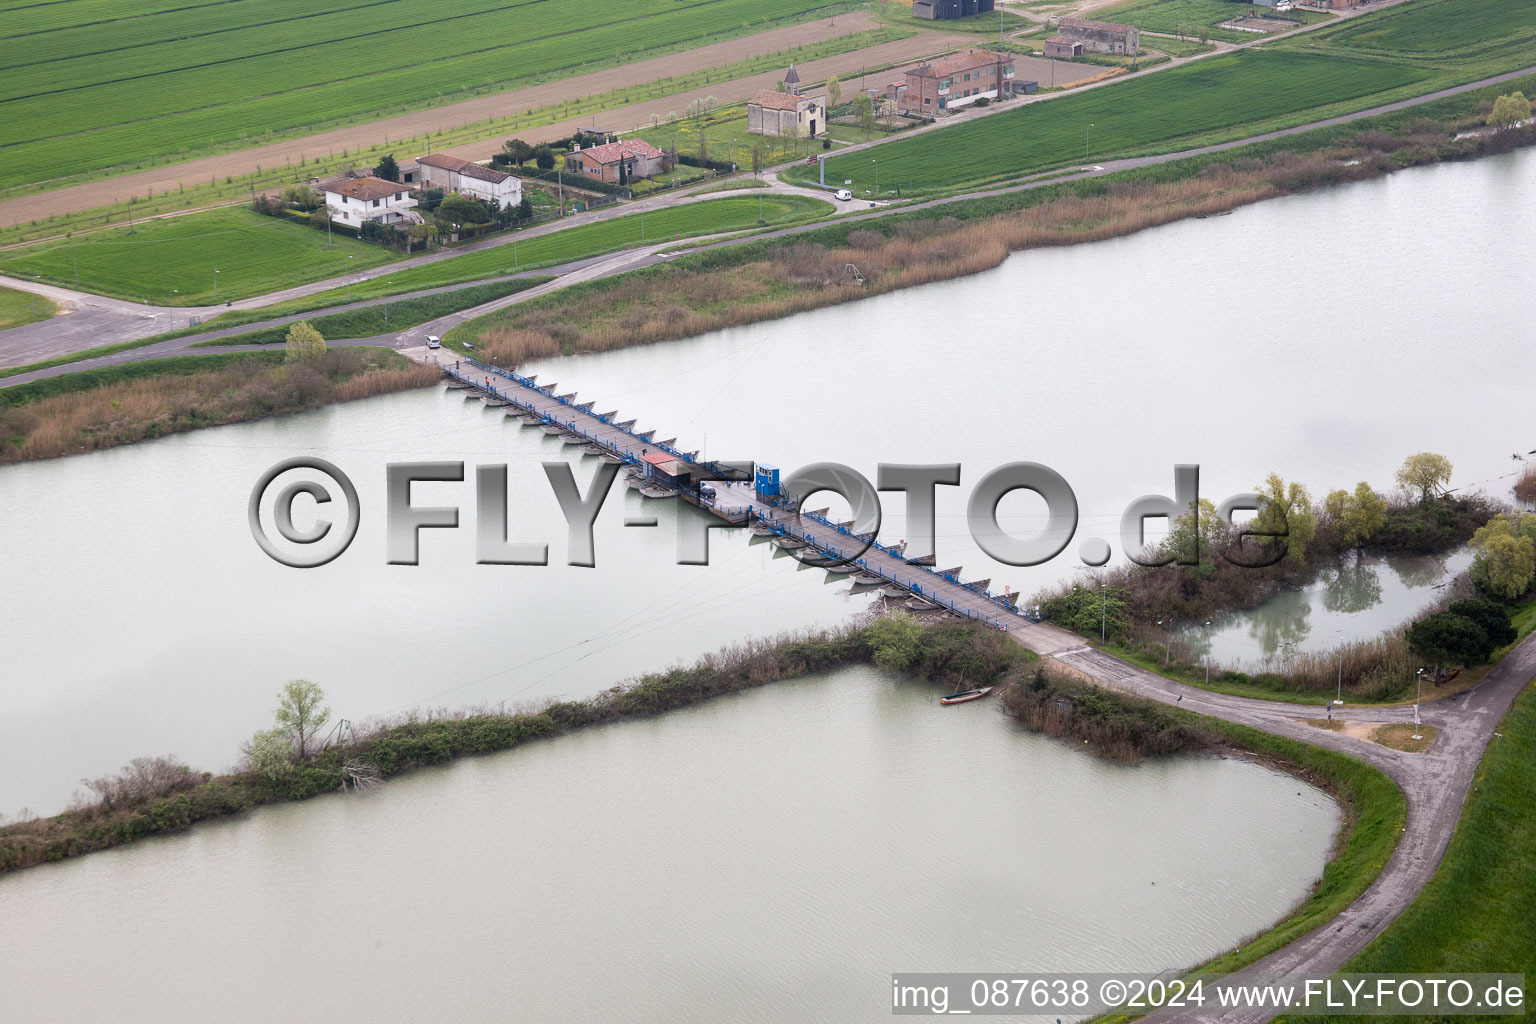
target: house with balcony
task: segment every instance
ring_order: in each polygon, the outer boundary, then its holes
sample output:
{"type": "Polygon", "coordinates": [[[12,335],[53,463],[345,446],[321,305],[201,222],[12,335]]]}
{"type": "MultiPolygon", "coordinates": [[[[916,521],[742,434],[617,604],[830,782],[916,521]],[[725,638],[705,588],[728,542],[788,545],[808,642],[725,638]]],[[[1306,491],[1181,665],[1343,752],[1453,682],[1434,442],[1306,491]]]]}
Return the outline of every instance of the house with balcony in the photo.
{"type": "Polygon", "coordinates": [[[416,201],[410,197],[408,186],[401,183],[370,177],[343,178],[323,184],[320,189],[334,221],[358,229],[366,220],[395,225],[418,222],[421,216],[413,211],[416,201]]]}
{"type": "Polygon", "coordinates": [[[1009,54],[973,49],[965,53],[917,66],[905,72],[905,83],[892,83],[887,94],[903,112],[938,115],[974,104],[981,99],[994,100],[1011,95],[1014,75],[1014,58],[1009,54]]]}

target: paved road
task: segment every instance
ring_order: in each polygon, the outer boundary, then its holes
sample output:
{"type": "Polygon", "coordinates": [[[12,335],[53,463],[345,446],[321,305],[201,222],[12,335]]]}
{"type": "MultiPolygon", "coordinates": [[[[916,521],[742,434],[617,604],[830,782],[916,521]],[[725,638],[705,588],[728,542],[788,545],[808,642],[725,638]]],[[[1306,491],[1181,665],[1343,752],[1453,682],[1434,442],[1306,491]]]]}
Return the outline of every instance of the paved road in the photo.
{"type": "MultiPolygon", "coordinates": [[[[336,345],[381,346],[404,350],[418,350],[426,334],[441,334],[461,322],[584,281],[616,275],[693,252],[796,235],[825,228],[824,220],[737,238],[656,245],[551,268],[537,273],[559,275],[556,281],[394,334],[331,342],[336,345]]],[[[937,208],[982,197],[1013,193],[1214,153],[1396,111],[1536,73],[1534,66],[1352,113],[1232,141],[1170,153],[1105,162],[1071,173],[1015,185],[900,205],[903,212],[937,208]]],[[[0,379],[0,387],[103,366],[183,354],[196,343],[293,321],[294,316],[228,330],[201,333],[118,353],[0,379]]],[[[437,252],[351,277],[352,282],[447,258],[462,252],[508,244],[514,239],[503,236],[474,243],[448,253],[437,252]]],[[[594,217],[614,216],[693,201],[697,197],[684,190],[595,212],[594,217]]],[[[332,279],[245,301],[253,306],[342,287],[348,279],[332,279]]],[[[876,209],[858,203],[836,204],[849,220],[883,216],[891,210],[884,205],[876,209]]],[[[774,181],[771,189],[829,198],[828,193],[774,181]]],[[[519,233],[518,240],[565,226],[558,222],[519,233]]],[[[0,356],[0,365],[20,365],[50,357],[43,355],[9,361],[0,356]]],[[[78,337],[64,340],[62,352],[77,351],[83,346],[78,337]]],[[[5,341],[39,327],[35,324],[2,333],[5,341]]],[[[201,348],[198,352],[253,351],[255,345],[230,348],[201,348]]],[[[97,336],[90,345],[106,344],[118,339],[97,336]]],[[[341,308],[371,305],[390,300],[380,299],[341,308]]],[[[413,295],[468,286],[456,285],[413,295]]],[[[527,275],[508,275],[504,280],[527,275]]]]}
{"type": "MultiPolygon", "coordinates": [[[[1536,633],[1518,646],[1475,688],[1423,706],[1423,720],[1440,731],[1430,750],[1414,755],[1310,724],[1329,714],[1325,708],[1219,694],[1168,679],[1106,654],[1072,633],[1049,624],[1033,623],[1009,612],[989,597],[948,578],[911,567],[898,554],[876,547],[851,551],[856,541],[827,524],[806,517],[788,518],[759,499],[750,484],[723,484],[716,487],[718,507],[727,510],[749,509],[760,520],[776,520],[793,536],[810,541],[824,553],[859,558],[859,566],[967,616],[998,625],[1005,624],[1013,640],[1108,689],[1158,701],[1352,755],[1377,766],[1398,784],[1407,799],[1407,823],[1389,862],[1366,891],[1336,917],[1257,962],[1240,977],[1269,979],[1334,973],[1378,935],[1409,905],[1431,878],[1453,834],[1478,763],[1501,719],[1521,690],[1536,677],[1536,633]]],[[[464,367],[463,376],[477,385],[483,378],[499,395],[602,443],[617,455],[635,458],[644,442],[632,430],[616,425],[622,414],[603,419],[537,388],[521,385],[505,373],[464,367]]],[[[1351,723],[1412,723],[1412,706],[1344,706],[1333,716],[1351,723]]],[[[1198,1019],[1259,1023],[1276,1015],[1261,1009],[1235,1009],[1227,1013],[1208,1005],[1198,1019]]],[[[1188,1014],[1151,1014],[1152,1019],[1176,1020],[1188,1014]]],[[[596,408],[609,404],[598,396],[596,408]]]]}

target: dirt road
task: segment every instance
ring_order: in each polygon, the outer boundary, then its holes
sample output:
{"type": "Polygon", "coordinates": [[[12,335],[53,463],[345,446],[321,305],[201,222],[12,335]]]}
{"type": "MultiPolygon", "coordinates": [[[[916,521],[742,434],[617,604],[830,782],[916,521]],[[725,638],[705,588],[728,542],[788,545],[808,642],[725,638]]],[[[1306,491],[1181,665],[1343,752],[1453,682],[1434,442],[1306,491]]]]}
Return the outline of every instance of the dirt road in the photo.
{"type": "MultiPolygon", "coordinates": [[[[572,97],[587,97],[881,27],[874,18],[862,12],[798,24],[583,75],[272,144],[0,201],[0,223],[24,222],[124,201],[130,196],[175,191],[181,182],[205,182],[341,151],[426,134],[555,104],[572,97]]],[[[974,37],[926,31],[913,37],[805,63],[801,70],[806,81],[817,81],[829,75],[856,75],[863,66],[905,62],[974,42],[974,37]]],[[[690,99],[711,95],[723,102],[739,101],[781,79],[783,70],[721,82],[596,114],[597,123],[611,129],[626,128],[686,107],[690,99]]],[[[519,137],[536,142],[570,136],[577,127],[593,124],[592,114],[518,132],[519,137]]],[[[500,148],[501,137],[445,151],[465,158],[484,159],[500,148]]]]}

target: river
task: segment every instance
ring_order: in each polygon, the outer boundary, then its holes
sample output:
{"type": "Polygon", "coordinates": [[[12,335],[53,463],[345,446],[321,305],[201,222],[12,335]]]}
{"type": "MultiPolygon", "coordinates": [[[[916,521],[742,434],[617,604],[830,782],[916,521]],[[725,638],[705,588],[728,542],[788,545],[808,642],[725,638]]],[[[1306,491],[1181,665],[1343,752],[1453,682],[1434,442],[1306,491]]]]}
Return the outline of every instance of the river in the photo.
{"type": "Polygon", "coordinates": [[[1339,811],[1324,793],[1257,764],[1212,758],[1173,758],[1131,769],[1105,764],[1018,728],[989,703],[939,708],[933,687],[856,668],[718,699],[656,719],[604,727],[400,778],[365,796],[324,797],[0,879],[0,983],[8,1019],[42,1022],[104,1019],[124,1008],[161,1020],[269,1021],[275,1019],[840,1022],[888,1020],[892,971],[1160,971],[1210,956],[1268,925],[1302,896],[1324,866],[1339,811]]]}
{"type": "MultiPolygon", "coordinates": [[[[1082,537],[1115,537],[1121,510],[1140,493],[1172,493],[1174,463],[1199,462],[1206,497],[1253,488],[1270,470],[1309,484],[1315,497],[1363,479],[1385,489],[1405,454],[1430,449],[1452,458],[1456,485],[1507,497],[1512,452],[1536,449],[1528,405],[1536,363],[1529,304],[1496,297],[1531,294],[1536,280],[1524,243],[1536,233],[1536,153],[1432,167],[1279,200],[1091,245],[1025,252],[982,274],[680,342],[540,364],[533,370],[716,458],[757,458],[789,469],[819,460],[845,462],[873,479],[879,462],[962,462],[962,486],[939,488],[938,562],[1025,592],[1086,572],[1074,556],[1082,537]],[[1075,489],[1082,517],[1075,542],[1054,561],[1028,570],[990,563],[967,536],[963,506],[971,485],[993,466],[1024,458],[1057,469],[1075,489]]],[[[643,499],[613,496],[597,520],[596,569],[567,567],[564,523],[539,464],[572,451],[458,396],[431,389],[179,436],[85,456],[0,469],[0,541],[8,583],[0,592],[6,663],[0,677],[0,810],[53,812],[89,777],[147,753],[174,753],[213,771],[234,762],[238,743],[266,722],[278,684],[294,676],[320,681],[337,715],[354,721],[403,710],[590,694],[632,674],[684,661],[741,637],[842,621],[869,605],[846,584],[717,530],[709,568],[676,566],[675,510],[662,507],[658,529],[624,528],[643,499]],[[421,566],[385,565],[383,465],[416,458],[510,463],[512,538],[550,542],[550,567],[475,566],[473,484],[418,484],[415,502],[460,506],[463,529],[423,531],[421,566]],[[330,459],[356,480],[365,510],[353,548],[320,570],[289,570],[260,554],[247,528],[244,505],[259,474],[278,459],[306,453],[330,459]]],[[[1348,629],[1367,636],[1424,604],[1423,590],[1406,590],[1372,616],[1352,616],[1348,629]]],[[[1006,528],[1033,533],[1043,508],[1019,491],[999,506],[1006,528]]],[[[905,536],[901,495],[886,494],[887,538],[905,536]]],[[[1264,654],[1236,644],[1236,660],[1264,654]]]]}

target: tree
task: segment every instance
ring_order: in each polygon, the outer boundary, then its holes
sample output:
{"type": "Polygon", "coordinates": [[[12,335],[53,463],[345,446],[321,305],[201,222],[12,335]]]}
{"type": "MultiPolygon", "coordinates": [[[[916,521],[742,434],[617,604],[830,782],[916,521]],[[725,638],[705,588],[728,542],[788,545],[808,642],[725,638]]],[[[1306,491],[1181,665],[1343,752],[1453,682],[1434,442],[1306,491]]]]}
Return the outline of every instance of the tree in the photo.
{"type": "Polygon", "coordinates": [[[300,759],[306,759],[312,750],[317,733],[329,720],[331,709],[324,704],[324,692],[318,684],[304,679],[293,679],[284,684],[278,695],[278,704],[274,712],[274,718],[279,730],[289,738],[300,759]]]}
{"type": "Polygon", "coordinates": [[[1353,493],[1343,490],[1332,491],[1325,499],[1324,510],[1341,544],[1357,549],[1363,546],[1376,531],[1386,524],[1387,504],[1364,480],[1357,484],[1353,493]]]}
{"type": "Polygon", "coordinates": [[[535,152],[534,147],[522,140],[514,138],[506,141],[503,145],[503,150],[508,156],[511,162],[520,167],[524,166],[529,159],[533,158],[535,152]]]}
{"type": "Polygon", "coordinates": [[[1532,105],[1522,92],[1518,91],[1512,94],[1498,97],[1494,102],[1486,123],[1490,126],[1501,128],[1511,128],[1532,117],[1532,105]]]}
{"type": "Polygon", "coordinates": [[[1475,585],[1486,592],[1507,600],[1518,598],[1528,590],[1536,573],[1536,549],[1529,538],[1497,534],[1487,538],[1480,544],[1473,543],[1479,549],[1469,572],[1475,585]]]}
{"type": "Polygon", "coordinates": [[[913,617],[902,614],[882,616],[869,625],[867,632],[872,648],[872,657],[875,664],[886,671],[898,672],[908,669],[918,658],[923,628],[913,617]]]}
{"type": "Polygon", "coordinates": [[[373,169],[373,175],[381,179],[398,183],[400,179],[400,172],[397,162],[392,154],[386,154],[373,169]]]}
{"type": "Polygon", "coordinates": [[[1406,489],[1419,491],[1421,502],[1426,502],[1430,496],[1442,490],[1452,475],[1452,464],[1445,456],[1426,452],[1412,455],[1406,458],[1396,474],[1396,482],[1406,489]]]}
{"type": "Polygon", "coordinates": [[[292,325],[287,332],[285,342],[285,362],[290,363],[314,361],[323,357],[327,349],[323,338],[319,331],[306,321],[301,321],[292,325]]]}
{"type": "Polygon", "coordinates": [[[290,736],[284,729],[276,728],[254,734],[249,744],[248,759],[250,770],[275,782],[291,772],[294,749],[290,736]]]}
{"type": "Polygon", "coordinates": [[[476,200],[457,193],[453,193],[444,198],[433,213],[433,217],[440,228],[451,231],[454,225],[464,226],[488,223],[491,219],[484,205],[476,200]]]}
{"type": "Polygon", "coordinates": [[[555,165],[555,155],[549,147],[541,145],[535,148],[532,155],[537,167],[542,170],[546,170],[553,169],[555,165]]]}
{"type": "Polygon", "coordinates": [[[521,220],[527,220],[532,218],[534,212],[533,205],[530,198],[524,194],[517,205],[517,217],[521,220]]]}
{"type": "Polygon", "coordinates": [[[1412,649],[1435,664],[1435,674],[1438,679],[1442,665],[1449,664],[1468,666],[1483,663],[1494,648],[1486,632],[1475,621],[1447,611],[1434,614],[1411,624],[1406,633],[1406,639],[1412,649]]]}
{"type": "Polygon", "coordinates": [[[1476,622],[1484,631],[1495,648],[1511,643],[1518,638],[1518,632],[1511,623],[1507,609],[1498,602],[1474,598],[1455,601],[1445,609],[1452,614],[1458,615],[1476,622]]]}
{"type": "Polygon", "coordinates": [[[1203,573],[1208,573],[1214,566],[1214,552],[1225,546],[1229,528],[1212,502],[1203,498],[1198,500],[1197,506],[1176,518],[1162,546],[1164,554],[1172,554],[1178,563],[1195,567],[1203,573]]]}
{"type": "Polygon", "coordinates": [[[875,120],[873,102],[868,93],[860,92],[854,100],[854,111],[859,120],[862,127],[867,131],[873,131],[875,127],[875,120]]]}
{"type": "MultiPolygon", "coordinates": [[[[1310,496],[1304,486],[1296,482],[1287,483],[1277,474],[1272,473],[1258,490],[1262,505],[1248,527],[1256,536],[1277,538],[1286,548],[1285,558],[1298,566],[1305,565],[1306,548],[1316,534],[1316,516],[1311,506],[1310,496]]],[[[1276,541],[1260,541],[1266,545],[1276,541]]]]}
{"type": "Polygon", "coordinates": [[[309,220],[310,224],[318,229],[326,230],[331,222],[332,218],[332,208],[327,204],[321,204],[310,213],[309,220]]]}
{"type": "Polygon", "coordinates": [[[839,79],[834,75],[827,78],[825,86],[826,105],[829,110],[840,105],[842,97],[842,87],[839,79]]]}
{"type": "Polygon", "coordinates": [[[284,188],[281,194],[281,201],[283,205],[305,212],[312,212],[322,205],[324,199],[319,192],[306,184],[294,184],[284,188]]]}

